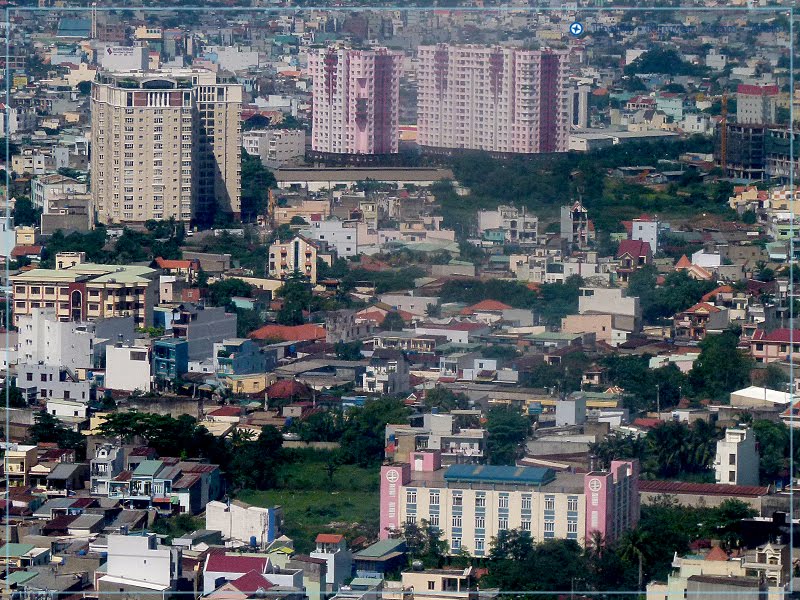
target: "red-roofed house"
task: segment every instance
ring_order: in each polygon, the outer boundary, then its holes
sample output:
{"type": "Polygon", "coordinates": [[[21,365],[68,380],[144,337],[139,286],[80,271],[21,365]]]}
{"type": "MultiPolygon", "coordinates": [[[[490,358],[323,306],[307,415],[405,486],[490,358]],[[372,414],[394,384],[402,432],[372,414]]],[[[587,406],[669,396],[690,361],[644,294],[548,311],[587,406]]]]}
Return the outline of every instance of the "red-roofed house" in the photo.
{"type": "Polygon", "coordinates": [[[312,324],[306,324],[293,326],[277,325],[266,325],[250,333],[249,338],[257,340],[298,341],[310,341],[325,340],[326,334],[324,327],[312,324]]]}
{"type": "Polygon", "coordinates": [[[156,267],[161,269],[165,272],[174,275],[180,275],[184,276],[189,284],[193,283],[200,270],[200,261],[197,259],[184,259],[180,260],[172,259],[165,259],[161,257],[157,257],[154,262],[156,267]]]}
{"type": "Polygon", "coordinates": [[[263,574],[253,570],[232,581],[225,583],[219,587],[207,597],[217,600],[246,600],[252,598],[263,598],[268,596],[267,592],[275,586],[265,578],[263,574]]]}
{"type": "Polygon", "coordinates": [[[334,534],[319,534],[315,540],[316,546],[315,550],[309,554],[312,558],[325,560],[327,564],[326,575],[326,582],[330,589],[336,590],[352,575],[352,554],[348,551],[346,541],[342,535],[334,534]]]}
{"type": "Polygon", "coordinates": [[[713,274],[706,269],[698,265],[693,264],[686,255],[683,255],[675,265],[675,271],[684,271],[692,278],[696,280],[703,280],[708,281],[713,278],[713,274]]]}
{"type": "Polygon", "coordinates": [[[461,315],[473,315],[477,313],[501,313],[505,310],[509,310],[513,308],[497,300],[487,299],[465,308],[461,310],[461,315]]]}
{"type": "Polygon", "coordinates": [[[618,264],[616,269],[618,280],[622,283],[627,283],[631,274],[640,268],[651,263],[653,258],[651,248],[649,242],[638,240],[624,240],[620,242],[616,257],[618,264]]]}
{"type": "Polygon", "coordinates": [[[206,558],[203,570],[203,594],[209,594],[215,591],[225,581],[234,581],[247,574],[254,572],[262,575],[266,573],[270,566],[270,560],[266,557],[235,555],[228,555],[224,553],[212,552],[206,558]]]}
{"type": "Polygon", "coordinates": [[[33,260],[38,261],[41,259],[41,254],[43,247],[40,245],[17,245],[11,252],[11,257],[15,259],[23,257],[33,260]]]}
{"type": "Polygon", "coordinates": [[[756,362],[764,364],[779,361],[788,361],[791,357],[796,361],[800,360],[800,330],[791,330],[787,328],[781,328],[768,333],[762,330],[756,330],[750,341],[750,354],[756,362]]]}
{"type": "Polygon", "coordinates": [[[715,306],[706,302],[700,302],[684,311],[676,314],[673,320],[673,335],[676,340],[691,341],[701,341],[707,333],[714,333],[721,332],[729,325],[729,312],[727,308],[715,306]]]}

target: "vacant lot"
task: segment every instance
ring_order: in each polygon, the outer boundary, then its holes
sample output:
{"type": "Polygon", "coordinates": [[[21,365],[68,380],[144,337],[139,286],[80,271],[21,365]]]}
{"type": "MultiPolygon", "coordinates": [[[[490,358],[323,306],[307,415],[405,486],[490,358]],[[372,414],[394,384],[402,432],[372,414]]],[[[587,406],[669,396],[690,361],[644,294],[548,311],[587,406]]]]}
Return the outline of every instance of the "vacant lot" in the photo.
{"type": "Polygon", "coordinates": [[[330,478],[325,460],[313,459],[288,463],[281,469],[279,489],[264,491],[245,490],[237,496],[243,501],[258,506],[282,505],[284,512],[284,533],[294,540],[296,549],[301,552],[313,551],[315,537],[319,533],[342,533],[350,540],[362,535],[372,538],[377,537],[379,524],[378,470],[346,465],[339,466],[330,478]]]}

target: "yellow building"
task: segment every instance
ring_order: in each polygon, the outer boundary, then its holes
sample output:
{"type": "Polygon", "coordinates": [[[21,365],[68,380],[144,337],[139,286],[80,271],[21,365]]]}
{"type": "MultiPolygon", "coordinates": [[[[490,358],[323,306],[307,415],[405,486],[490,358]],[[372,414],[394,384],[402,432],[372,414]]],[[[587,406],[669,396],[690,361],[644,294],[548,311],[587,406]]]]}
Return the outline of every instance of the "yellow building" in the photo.
{"type": "Polygon", "coordinates": [[[256,373],[258,374],[236,375],[226,375],[223,380],[225,384],[231,391],[235,395],[245,395],[263,393],[267,387],[276,381],[276,376],[272,373],[256,373]]]}
{"type": "Polygon", "coordinates": [[[292,239],[286,242],[276,242],[269,247],[269,257],[268,270],[270,277],[283,280],[295,271],[299,271],[314,285],[317,281],[317,256],[318,248],[314,243],[302,236],[296,235],[292,239]]]}
{"type": "Polygon", "coordinates": [[[26,486],[29,484],[28,471],[38,463],[37,446],[33,445],[9,444],[4,442],[3,447],[5,452],[4,457],[4,471],[6,475],[9,487],[26,486]]]}
{"type": "Polygon", "coordinates": [[[12,277],[15,325],[21,315],[31,315],[36,308],[53,308],[60,321],[90,321],[102,318],[132,316],[137,327],[146,327],[153,324],[153,308],[157,304],[158,274],[156,270],[139,266],[123,266],[83,263],[60,269],[35,269],[21,273],[12,277]]]}

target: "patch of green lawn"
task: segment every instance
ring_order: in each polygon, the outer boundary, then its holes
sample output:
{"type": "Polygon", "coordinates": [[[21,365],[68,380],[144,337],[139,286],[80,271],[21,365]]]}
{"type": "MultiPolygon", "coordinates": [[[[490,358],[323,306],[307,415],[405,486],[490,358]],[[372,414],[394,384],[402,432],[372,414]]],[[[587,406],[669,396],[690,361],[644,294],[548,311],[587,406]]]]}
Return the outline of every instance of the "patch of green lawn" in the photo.
{"type": "Polygon", "coordinates": [[[379,507],[378,468],[363,468],[353,465],[341,465],[330,479],[324,462],[319,460],[307,460],[302,462],[291,462],[284,465],[279,475],[280,489],[262,491],[244,490],[237,495],[240,500],[256,506],[282,506],[284,514],[284,533],[294,540],[296,551],[309,553],[314,547],[314,540],[319,533],[341,533],[350,540],[362,535],[371,539],[377,537],[379,528],[379,507]]]}

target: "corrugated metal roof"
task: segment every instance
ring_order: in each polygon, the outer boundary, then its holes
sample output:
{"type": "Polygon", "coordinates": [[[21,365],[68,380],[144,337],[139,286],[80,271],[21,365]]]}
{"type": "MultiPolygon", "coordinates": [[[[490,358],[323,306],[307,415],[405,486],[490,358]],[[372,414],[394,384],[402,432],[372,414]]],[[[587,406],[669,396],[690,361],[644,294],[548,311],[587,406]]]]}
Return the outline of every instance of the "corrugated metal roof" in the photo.
{"type": "Polygon", "coordinates": [[[473,465],[460,464],[450,466],[444,475],[446,481],[472,481],[506,483],[521,483],[537,485],[549,483],[555,479],[555,472],[548,468],[505,466],[473,465]]]}

